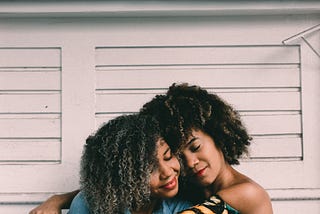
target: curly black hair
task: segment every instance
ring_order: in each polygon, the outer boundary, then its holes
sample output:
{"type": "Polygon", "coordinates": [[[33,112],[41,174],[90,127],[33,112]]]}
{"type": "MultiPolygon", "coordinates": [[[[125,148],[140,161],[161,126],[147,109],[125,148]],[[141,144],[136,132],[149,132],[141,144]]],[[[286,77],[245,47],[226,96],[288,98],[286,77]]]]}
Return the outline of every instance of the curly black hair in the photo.
{"type": "Polygon", "coordinates": [[[212,137],[216,145],[222,152],[226,161],[230,164],[239,164],[239,158],[244,154],[248,152],[248,147],[250,144],[251,139],[237,111],[218,96],[198,86],[192,85],[191,86],[186,83],[180,84],[173,84],[169,89],[165,95],[158,95],[149,102],[144,105],[140,111],[142,114],[153,115],[159,121],[161,129],[161,134],[169,145],[173,151],[177,151],[185,145],[193,130],[199,130],[203,131],[212,137]]]}
{"type": "Polygon", "coordinates": [[[156,143],[160,138],[160,132],[158,122],[151,117],[137,114],[120,116],[103,125],[95,134],[87,138],[82,157],[81,163],[80,180],[81,188],[88,202],[90,209],[93,213],[124,213],[126,209],[133,210],[138,210],[150,202],[150,175],[156,163],[156,143]]]}

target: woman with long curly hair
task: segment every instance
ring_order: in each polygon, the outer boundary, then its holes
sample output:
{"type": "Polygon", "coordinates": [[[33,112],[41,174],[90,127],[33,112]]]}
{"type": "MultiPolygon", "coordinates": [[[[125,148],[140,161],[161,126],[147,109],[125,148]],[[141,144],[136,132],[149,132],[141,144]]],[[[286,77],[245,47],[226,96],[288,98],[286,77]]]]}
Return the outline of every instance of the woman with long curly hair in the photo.
{"type": "Polygon", "coordinates": [[[188,196],[194,202],[207,201],[180,213],[225,213],[258,214],[268,214],[272,213],[272,207],[269,196],[264,189],[250,178],[242,174],[231,166],[235,164],[239,164],[239,158],[243,155],[247,153],[247,148],[250,144],[251,138],[248,134],[245,127],[241,121],[239,114],[228,104],[219,97],[198,86],[191,86],[187,84],[172,85],[165,95],[158,95],[151,101],[142,107],[141,114],[152,115],[159,121],[162,132],[161,134],[172,149],[179,152],[186,168],[185,184],[180,190],[185,192],[184,196],[188,196]],[[190,194],[194,186],[197,193],[190,194]]]}
{"type": "Polygon", "coordinates": [[[180,172],[180,165],[178,159],[174,156],[169,147],[161,137],[158,122],[150,117],[136,114],[117,117],[104,125],[93,135],[87,138],[81,161],[81,169],[80,176],[81,192],[72,203],[69,214],[78,213],[120,213],[175,213],[190,206],[190,203],[184,202],[180,200],[172,199],[178,192],[178,179],[180,172]]]}
{"type": "MultiPolygon", "coordinates": [[[[250,144],[251,138],[243,124],[238,113],[227,103],[217,96],[198,86],[191,86],[187,84],[173,84],[169,89],[165,95],[158,95],[148,103],[146,103],[140,111],[140,114],[153,116],[158,122],[160,127],[159,134],[169,146],[174,153],[180,154],[184,167],[182,179],[180,186],[179,195],[184,199],[198,205],[183,212],[184,214],[191,213],[211,213],[272,214],[272,207],[269,196],[261,186],[248,177],[234,169],[232,165],[239,164],[239,158],[246,154],[250,144]]],[[[69,202],[72,195],[63,199],[64,196],[54,196],[63,202],[48,201],[42,205],[49,205],[54,208],[62,204],[69,202]]],[[[36,211],[32,214],[39,214],[36,211]]]]}

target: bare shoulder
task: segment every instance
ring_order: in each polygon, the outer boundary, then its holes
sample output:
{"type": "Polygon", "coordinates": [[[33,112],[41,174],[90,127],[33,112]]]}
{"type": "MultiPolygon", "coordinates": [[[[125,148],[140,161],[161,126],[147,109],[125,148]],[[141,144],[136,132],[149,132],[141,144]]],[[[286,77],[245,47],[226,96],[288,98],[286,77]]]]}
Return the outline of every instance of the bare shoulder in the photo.
{"type": "Polygon", "coordinates": [[[249,214],[253,213],[258,214],[272,214],[272,207],[270,199],[267,193],[260,185],[249,179],[243,181],[235,184],[218,192],[218,195],[231,206],[243,214],[249,214]]]}

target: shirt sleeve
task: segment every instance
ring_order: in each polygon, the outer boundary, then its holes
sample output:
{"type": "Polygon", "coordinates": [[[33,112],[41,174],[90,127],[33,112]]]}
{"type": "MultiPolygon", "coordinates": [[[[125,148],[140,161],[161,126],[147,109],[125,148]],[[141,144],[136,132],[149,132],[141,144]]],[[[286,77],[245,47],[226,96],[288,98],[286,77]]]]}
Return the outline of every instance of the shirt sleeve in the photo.
{"type": "Polygon", "coordinates": [[[192,206],[191,202],[186,201],[178,198],[174,198],[172,199],[164,200],[163,204],[164,212],[162,213],[177,213],[192,206]]]}
{"type": "Polygon", "coordinates": [[[82,192],[79,192],[73,200],[70,207],[68,214],[89,214],[91,213],[87,202],[82,192]]]}

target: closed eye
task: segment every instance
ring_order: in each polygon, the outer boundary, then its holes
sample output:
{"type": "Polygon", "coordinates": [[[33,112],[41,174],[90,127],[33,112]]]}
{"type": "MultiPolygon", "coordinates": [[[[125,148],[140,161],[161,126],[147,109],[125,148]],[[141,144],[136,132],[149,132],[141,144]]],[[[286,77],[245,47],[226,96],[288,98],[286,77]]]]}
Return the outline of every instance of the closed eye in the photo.
{"type": "Polygon", "coordinates": [[[193,146],[189,149],[193,152],[195,152],[199,150],[201,145],[199,144],[200,145],[193,146]]]}
{"type": "Polygon", "coordinates": [[[165,151],[164,156],[164,160],[167,161],[171,160],[173,156],[173,155],[170,148],[169,148],[165,151]]]}

